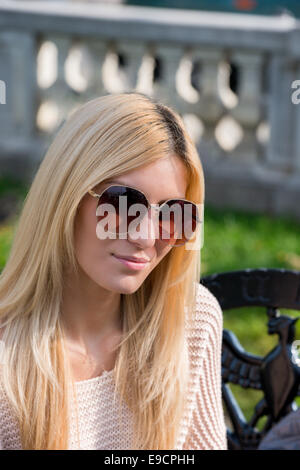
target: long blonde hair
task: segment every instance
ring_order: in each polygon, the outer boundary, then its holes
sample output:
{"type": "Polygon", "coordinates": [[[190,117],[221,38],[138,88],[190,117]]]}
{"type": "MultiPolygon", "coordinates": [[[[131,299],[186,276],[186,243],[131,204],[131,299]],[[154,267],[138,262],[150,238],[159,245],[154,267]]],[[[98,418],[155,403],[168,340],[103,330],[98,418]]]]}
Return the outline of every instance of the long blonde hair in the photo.
{"type": "MultiPolygon", "coordinates": [[[[79,269],[74,252],[73,227],[78,206],[88,189],[97,185],[103,180],[137,168],[175,152],[184,162],[188,170],[188,183],[186,198],[200,204],[204,202],[204,183],[201,163],[195,146],[189,136],[179,115],[171,109],[141,93],[126,93],[105,95],[89,101],[78,108],[70,115],[52,142],[34,177],[17,223],[9,256],[0,278],[0,325],[5,327],[2,339],[5,344],[2,368],[3,385],[11,407],[18,421],[23,449],[68,449],[69,385],[73,383],[64,344],[60,311],[63,291],[65,269],[79,269]]],[[[185,350],[185,322],[188,315],[192,315],[195,297],[195,287],[200,278],[200,250],[187,250],[184,246],[173,248],[133,294],[121,296],[124,308],[123,325],[124,334],[115,366],[115,398],[117,390],[121,401],[125,401],[134,415],[135,440],[132,444],[133,449],[161,450],[174,448],[185,409],[189,375],[188,358],[185,350]]]]}

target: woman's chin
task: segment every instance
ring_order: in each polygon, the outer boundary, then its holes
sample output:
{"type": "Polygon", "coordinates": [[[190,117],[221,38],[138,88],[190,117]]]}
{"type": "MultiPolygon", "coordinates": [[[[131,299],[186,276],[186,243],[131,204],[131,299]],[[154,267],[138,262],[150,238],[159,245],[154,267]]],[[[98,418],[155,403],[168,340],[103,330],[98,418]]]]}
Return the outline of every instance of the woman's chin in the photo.
{"type": "Polygon", "coordinates": [[[136,292],[139,288],[141,286],[142,282],[131,282],[134,280],[129,281],[127,280],[123,282],[114,283],[111,287],[110,290],[120,294],[132,294],[136,292]]]}
{"type": "Polygon", "coordinates": [[[139,289],[140,285],[139,283],[139,285],[129,286],[124,287],[120,288],[120,289],[119,293],[124,294],[132,294],[134,293],[139,289]]]}

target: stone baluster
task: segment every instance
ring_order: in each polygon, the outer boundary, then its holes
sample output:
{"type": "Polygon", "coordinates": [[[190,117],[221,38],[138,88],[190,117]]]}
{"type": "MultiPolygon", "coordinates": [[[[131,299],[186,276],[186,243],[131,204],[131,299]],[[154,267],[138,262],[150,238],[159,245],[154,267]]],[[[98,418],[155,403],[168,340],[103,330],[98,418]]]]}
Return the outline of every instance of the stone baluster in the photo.
{"type": "Polygon", "coordinates": [[[118,42],[116,48],[118,52],[123,55],[125,59],[125,63],[122,70],[123,91],[128,91],[135,90],[137,86],[138,82],[139,71],[142,63],[145,52],[145,47],[144,43],[123,40],[118,42]]]}
{"type": "Polygon", "coordinates": [[[84,40],[84,52],[83,57],[81,63],[82,72],[84,76],[86,76],[88,83],[88,87],[84,95],[84,100],[92,99],[93,97],[100,96],[106,94],[105,86],[103,80],[103,64],[104,64],[108,49],[108,45],[105,41],[95,40],[96,39],[90,40],[84,40]]]}
{"type": "Polygon", "coordinates": [[[161,69],[161,78],[153,84],[154,97],[166,104],[170,104],[176,108],[178,112],[183,113],[184,100],[178,95],[177,88],[177,74],[180,64],[181,59],[184,53],[183,48],[178,45],[163,44],[161,45],[156,45],[155,50],[155,56],[159,58],[161,69]]]}
{"type": "Polygon", "coordinates": [[[199,100],[199,93],[194,87],[192,83],[193,59],[193,51],[191,47],[187,47],[182,55],[177,72],[176,81],[177,88],[177,92],[183,99],[187,106],[182,105],[182,110],[186,110],[186,112],[190,112],[190,108],[189,103],[197,103],[199,100]]]}
{"type": "Polygon", "coordinates": [[[149,96],[153,96],[154,93],[153,88],[154,77],[155,63],[155,58],[152,44],[148,44],[145,48],[144,55],[143,55],[141,67],[140,67],[137,81],[136,90],[149,96]]]}
{"type": "Polygon", "coordinates": [[[192,56],[194,61],[200,61],[201,71],[198,77],[197,84],[200,91],[199,97],[199,101],[191,106],[192,112],[196,114],[202,121],[204,125],[204,131],[201,139],[200,148],[203,154],[212,154],[214,155],[220,152],[220,150],[215,138],[215,129],[218,122],[221,118],[224,112],[224,107],[220,96],[219,85],[219,69],[223,54],[222,49],[196,47],[193,52],[192,56]]]}
{"type": "Polygon", "coordinates": [[[57,48],[57,77],[54,83],[48,88],[44,90],[40,90],[40,98],[42,101],[46,99],[55,104],[58,111],[57,126],[65,119],[69,112],[74,107],[74,103],[78,94],[67,82],[65,76],[65,69],[66,61],[69,55],[72,45],[72,36],[55,35],[47,36],[47,40],[52,41],[57,48]]]}
{"type": "Polygon", "coordinates": [[[240,161],[251,164],[258,159],[258,147],[256,133],[257,127],[263,114],[262,111],[262,67],[264,58],[263,55],[255,52],[247,51],[245,52],[234,52],[231,57],[232,62],[236,64],[239,74],[238,105],[231,110],[231,116],[242,126],[243,132],[243,138],[231,153],[231,156],[235,157],[240,161]]]}

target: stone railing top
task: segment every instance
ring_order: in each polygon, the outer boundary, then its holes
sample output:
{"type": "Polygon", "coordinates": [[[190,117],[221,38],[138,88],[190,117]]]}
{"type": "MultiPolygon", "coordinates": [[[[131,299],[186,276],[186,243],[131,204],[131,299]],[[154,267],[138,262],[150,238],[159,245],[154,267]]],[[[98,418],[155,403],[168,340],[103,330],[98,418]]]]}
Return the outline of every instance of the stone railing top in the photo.
{"type": "Polygon", "coordinates": [[[206,12],[198,11],[120,5],[67,3],[55,1],[41,3],[34,1],[2,1],[0,8],[0,27],[7,28],[29,29],[34,31],[72,33],[88,36],[94,36],[108,38],[141,39],[149,41],[167,41],[186,44],[193,44],[197,43],[205,45],[243,48],[259,50],[270,50],[276,52],[290,52],[291,55],[300,56],[299,46],[300,22],[291,16],[285,15],[274,17],[225,13],[206,12]]]}

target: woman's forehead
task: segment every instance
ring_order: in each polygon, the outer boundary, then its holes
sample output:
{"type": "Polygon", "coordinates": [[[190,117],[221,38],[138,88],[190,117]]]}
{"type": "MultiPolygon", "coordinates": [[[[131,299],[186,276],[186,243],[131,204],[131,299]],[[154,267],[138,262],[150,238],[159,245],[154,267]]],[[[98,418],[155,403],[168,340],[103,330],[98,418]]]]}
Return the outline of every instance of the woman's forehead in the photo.
{"type": "Polygon", "coordinates": [[[187,184],[187,176],[184,164],[180,165],[171,163],[171,165],[147,165],[115,177],[110,177],[105,180],[97,187],[99,190],[103,190],[107,187],[113,184],[127,185],[143,192],[150,199],[155,199],[157,203],[174,198],[184,198],[185,196],[187,184]]]}
{"type": "Polygon", "coordinates": [[[141,184],[153,183],[182,185],[186,183],[188,175],[185,163],[177,156],[162,158],[150,163],[107,179],[106,181],[117,180],[123,183],[130,183],[141,184]]]}

